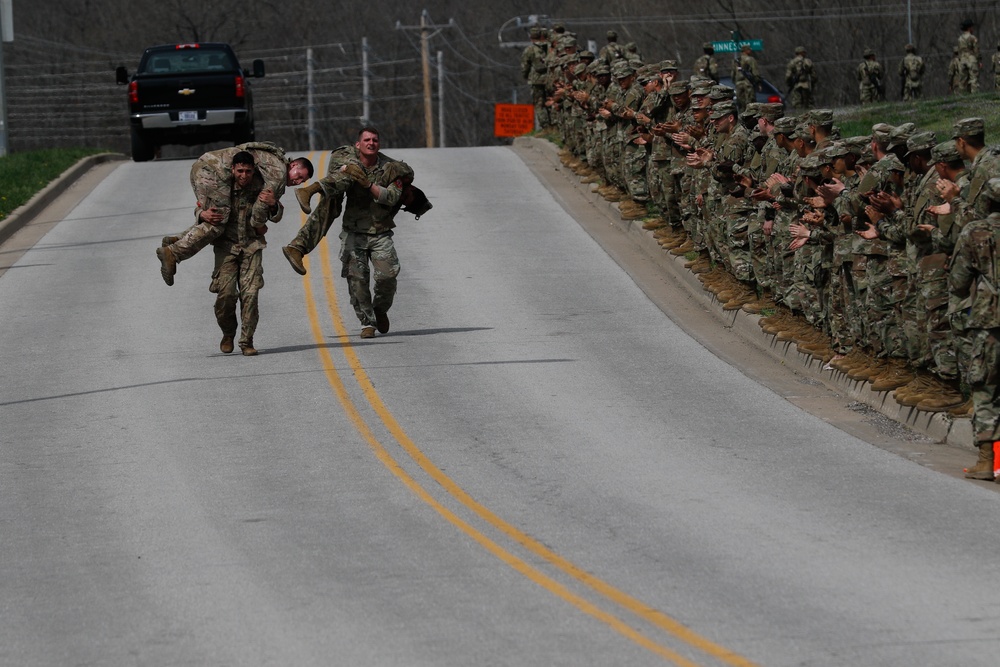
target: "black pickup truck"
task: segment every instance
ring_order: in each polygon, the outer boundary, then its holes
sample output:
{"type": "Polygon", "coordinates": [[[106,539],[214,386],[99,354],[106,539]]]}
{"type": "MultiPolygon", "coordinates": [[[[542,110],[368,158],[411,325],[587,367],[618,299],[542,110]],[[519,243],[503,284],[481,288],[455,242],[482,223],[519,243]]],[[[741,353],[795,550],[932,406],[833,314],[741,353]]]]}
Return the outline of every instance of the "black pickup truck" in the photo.
{"type": "Polygon", "coordinates": [[[235,144],[255,140],[255,132],[250,77],[264,77],[263,60],[254,60],[252,70],[248,71],[241,67],[232,48],[225,43],[195,43],[153,46],[144,51],[136,72],[131,77],[124,66],[116,68],[117,84],[127,85],[132,159],[137,162],[153,159],[162,145],[173,144],[190,146],[219,141],[231,141],[235,144]]]}

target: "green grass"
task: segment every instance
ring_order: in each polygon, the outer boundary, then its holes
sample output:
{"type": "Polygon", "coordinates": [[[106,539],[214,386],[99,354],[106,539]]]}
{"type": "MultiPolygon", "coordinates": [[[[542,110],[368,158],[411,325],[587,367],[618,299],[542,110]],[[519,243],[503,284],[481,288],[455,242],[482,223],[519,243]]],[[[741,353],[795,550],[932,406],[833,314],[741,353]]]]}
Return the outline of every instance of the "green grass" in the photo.
{"type": "Polygon", "coordinates": [[[995,91],[973,95],[951,96],[923,100],[916,102],[889,102],[836,110],[835,123],[841,128],[841,136],[846,137],[870,134],[872,125],[882,122],[894,125],[910,122],[914,123],[920,131],[935,131],[939,141],[945,141],[951,138],[952,126],[955,121],[969,117],[983,117],[987,131],[987,143],[994,143],[1000,134],[997,130],[1000,126],[1000,98],[995,91]]]}
{"type": "Polygon", "coordinates": [[[83,157],[108,151],[100,149],[84,148],[51,149],[9,154],[0,158],[0,220],[4,219],[15,209],[25,203],[35,194],[83,157]]]}

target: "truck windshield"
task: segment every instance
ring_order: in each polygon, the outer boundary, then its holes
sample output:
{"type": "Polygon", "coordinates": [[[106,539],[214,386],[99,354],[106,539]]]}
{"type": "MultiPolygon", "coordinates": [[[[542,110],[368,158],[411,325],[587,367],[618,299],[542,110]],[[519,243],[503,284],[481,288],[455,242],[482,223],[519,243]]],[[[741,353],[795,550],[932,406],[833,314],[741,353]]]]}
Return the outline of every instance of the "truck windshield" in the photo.
{"type": "Polygon", "coordinates": [[[149,54],[140,66],[139,73],[148,74],[224,71],[236,71],[236,64],[226,51],[200,48],[157,52],[149,54]]]}

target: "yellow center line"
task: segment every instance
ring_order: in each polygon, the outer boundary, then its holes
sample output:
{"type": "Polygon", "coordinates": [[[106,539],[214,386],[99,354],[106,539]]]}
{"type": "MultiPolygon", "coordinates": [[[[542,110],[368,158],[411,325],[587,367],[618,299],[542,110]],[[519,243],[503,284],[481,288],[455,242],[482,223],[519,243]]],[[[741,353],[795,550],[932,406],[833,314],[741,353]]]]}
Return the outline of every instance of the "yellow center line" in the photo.
{"type": "MultiPolygon", "coordinates": [[[[337,336],[345,341],[342,351],[364,396],[390,434],[419,467],[461,504],[506,536],[616,604],[696,649],[734,667],[755,667],[755,663],[701,636],[666,614],[617,589],[556,553],[531,536],[505,521],[474,499],[430,460],[405,433],[379,396],[348,339],[348,334],[340,314],[331,269],[329,248],[325,237],[320,246],[323,279],[330,317],[337,336]]],[[[603,621],[631,640],[679,665],[696,665],[670,649],[654,642],[637,632],[617,618],[605,612],[501,547],[439,503],[422,486],[406,473],[373,434],[349,396],[327,350],[319,346],[319,351],[328,380],[349,417],[381,462],[421,499],[500,559],[528,578],[587,613],[603,621]]],[[[304,277],[307,309],[315,341],[320,344],[325,342],[308,279],[304,277]]]]}

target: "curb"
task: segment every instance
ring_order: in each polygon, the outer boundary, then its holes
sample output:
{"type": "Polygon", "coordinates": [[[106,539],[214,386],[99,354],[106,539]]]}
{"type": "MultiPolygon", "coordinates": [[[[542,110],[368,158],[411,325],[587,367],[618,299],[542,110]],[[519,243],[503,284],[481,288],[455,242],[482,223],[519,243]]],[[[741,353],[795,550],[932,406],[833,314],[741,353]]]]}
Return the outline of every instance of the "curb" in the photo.
{"type": "Polygon", "coordinates": [[[15,209],[7,218],[0,222],[0,243],[4,242],[11,236],[27,224],[70,186],[80,179],[85,173],[95,166],[112,161],[123,161],[127,159],[124,155],[117,153],[101,153],[82,158],[34,195],[24,204],[15,209]]]}
{"type": "Polygon", "coordinates": [[[585,198],[607,217],[611,225],[626,235],[633,244],[685,287],[693,298],[700,300],[720,323],[763,351],[777,362],[822,383],[856,401],[864,403],[881,414],[936,441],[974,452],[972,422],[968,417],[955,418],[945,412],[933,413],[899,405],[890,391],[875,392],[866,381],[849,379],[844,372],[823,369],[824,364],[818,359],[797,350],[794,342],[776,341],[774,335],[764,333],[757,324],[760,317],[740,310],[724,312],[714,294],[705,290],[695,274],[683,267],[686,258],[672,255],[662,249],[649,231],[642,229],[642,221],[623,221],[615,204],[590,191],[590,185],[581,183],[578,176],[563,166],[559,158],[559,148],[548,140],[532,137],[520,137],[513,139],[516,146],[539,153],[585,198]]]}

